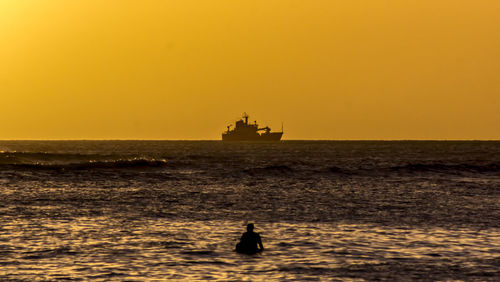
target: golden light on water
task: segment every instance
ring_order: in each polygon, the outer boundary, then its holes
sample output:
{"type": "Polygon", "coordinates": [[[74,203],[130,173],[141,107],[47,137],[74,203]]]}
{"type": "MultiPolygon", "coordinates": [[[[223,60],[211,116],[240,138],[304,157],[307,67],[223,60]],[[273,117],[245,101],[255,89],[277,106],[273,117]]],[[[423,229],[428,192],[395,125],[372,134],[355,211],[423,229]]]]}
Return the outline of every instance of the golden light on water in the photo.
{"type": "Polygon", "coordinates": [[[500,5],[497,1],[254,1],[96,1],[6,1],[0,1],[0,55],[1,139],[220,139],[220,133],[244,111],[263,124],[279,130],[282,120],[285,124],[285,139],[499,139],[500,71],[500,19],[497,15],[500,5]]]}

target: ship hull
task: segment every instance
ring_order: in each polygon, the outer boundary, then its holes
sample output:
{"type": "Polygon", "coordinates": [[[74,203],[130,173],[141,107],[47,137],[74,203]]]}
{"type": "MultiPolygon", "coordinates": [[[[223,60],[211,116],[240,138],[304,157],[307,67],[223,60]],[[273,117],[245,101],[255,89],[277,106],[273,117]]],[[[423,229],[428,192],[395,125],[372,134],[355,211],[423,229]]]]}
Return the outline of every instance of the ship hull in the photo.
{"type": "Polygon", "coordinates": [[[283,133],[284,132],[269,132],[271,133],[255,134],[233,134],[223,133],[222,136],[222,140],[225,141],[276,141],[280,141],[282,137],[283,133]]]}

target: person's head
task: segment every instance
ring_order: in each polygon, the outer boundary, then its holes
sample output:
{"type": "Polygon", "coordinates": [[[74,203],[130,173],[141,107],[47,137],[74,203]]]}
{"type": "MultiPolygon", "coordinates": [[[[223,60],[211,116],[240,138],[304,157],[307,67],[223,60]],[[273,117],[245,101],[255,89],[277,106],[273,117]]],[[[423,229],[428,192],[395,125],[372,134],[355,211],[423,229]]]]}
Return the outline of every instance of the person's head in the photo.
{"type": "Polygon", "coordinates": [[[247,231],[249,232],[253,232],[254,228],[254,224],[251,223],[247,225],[247,231]]]}

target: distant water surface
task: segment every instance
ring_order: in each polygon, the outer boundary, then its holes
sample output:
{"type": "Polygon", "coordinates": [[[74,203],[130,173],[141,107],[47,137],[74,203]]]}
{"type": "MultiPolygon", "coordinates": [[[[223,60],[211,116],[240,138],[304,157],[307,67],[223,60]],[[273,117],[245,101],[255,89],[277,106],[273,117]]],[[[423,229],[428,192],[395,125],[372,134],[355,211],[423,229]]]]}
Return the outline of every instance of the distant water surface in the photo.
{"type": "Polygon", "coordinates": [[[500,142],[459,141],[287,141],[276,143],[225,143],[217,141],[0,141],[0,279],[10,280],[57,279],[97,280],[192,279],[255,280],[275,279],[412,280],[500,280],[500,142]],[[255,256],[238,255],[233,250],[247,222],[253,222],[264,240],[265,252],[255,256]]]}

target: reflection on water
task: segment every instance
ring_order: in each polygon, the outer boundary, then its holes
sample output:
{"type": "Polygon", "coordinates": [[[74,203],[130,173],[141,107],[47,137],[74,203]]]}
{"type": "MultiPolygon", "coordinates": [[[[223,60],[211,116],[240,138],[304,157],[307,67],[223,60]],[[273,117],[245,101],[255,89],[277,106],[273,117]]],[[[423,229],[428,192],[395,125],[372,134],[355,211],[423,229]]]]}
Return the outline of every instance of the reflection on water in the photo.
{"type": "Polygon", "coordinates": [[[495,229],[481,230],[459,229],[455,230],[407,228],[395,228],[361,225],[322,223],[264,223],[256,225],[256,231],[262,235],[267,250],[262,254],[253,256],[242,255],[233,252],[234,246],[244,229],[244,222],[224,221],[175,221],[165,218],[138,220],[115,217],[82,217],[68,220],[18,220],[14,218],[3,218],[0,233],[0,276],[6,279],[56,279],[63,278],[106,279],[256,279],[316,279],[322,277],[378,279],[423,279],[430,276],[437,279],[474,279],[487,280],[497,277],[500,258],[500,230],[495,229]]]}
{"type": "Polygon", "coordinates": [[[275,143],[240,143],[171,141],[0,141],[0,221],[0,280],[69,279],[98,280],[211,279],[246,280],[290,279],[395,280],[500,280],[500,142],[363,142],[295,141],[275,143]],[[256,231],[262,235],[266,251],[260,256],[237,255],[233,250],[249,220],[256,224],[256,231]]]}

